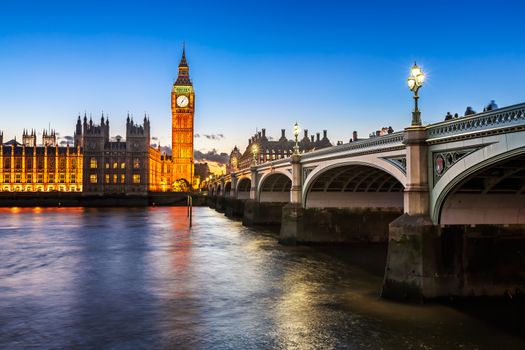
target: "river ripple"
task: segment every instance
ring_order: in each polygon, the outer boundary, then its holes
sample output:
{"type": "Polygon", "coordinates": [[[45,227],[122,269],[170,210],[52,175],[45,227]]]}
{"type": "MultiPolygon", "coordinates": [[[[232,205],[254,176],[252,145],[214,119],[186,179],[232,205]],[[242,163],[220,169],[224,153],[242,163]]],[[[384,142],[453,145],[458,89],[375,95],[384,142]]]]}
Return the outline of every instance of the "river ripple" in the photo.
{"type": "Polygon", "coordinates": [[[271,232],[247,228],[207,208],[194,208],[194,227],[189,230],[185,207],[157,207],[136,209],[86,209],[82,208],[30,209],[0,209],[0,349],[370,349],[524,349],[525,342],[513,333],[502,330],[463,311],[442,305],[406,305],[384,301],[377,297],[382,277],[348,261],[343,256],[360,253],[342,248],[336,250],[280,246],[271,232]]]}

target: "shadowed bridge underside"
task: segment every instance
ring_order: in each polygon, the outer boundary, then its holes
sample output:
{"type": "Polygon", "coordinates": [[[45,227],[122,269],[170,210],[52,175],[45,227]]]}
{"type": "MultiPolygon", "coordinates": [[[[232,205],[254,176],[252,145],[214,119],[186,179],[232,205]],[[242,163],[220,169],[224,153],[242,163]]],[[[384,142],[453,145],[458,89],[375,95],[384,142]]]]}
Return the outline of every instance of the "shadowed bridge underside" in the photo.
{"type": "Polygon", "coordinates": [[[261,186],[260,194],[259,198],[260,202],[290,202],[290,193],[292,182],[290,178],[283,174],[277,173],[269,176],[265,179],[261,186]]]}
{"type": "Polygon", "coordinates": [[[525,155],[521,155],[504,161],[484,169],[471,176],[452,189],[446,198],[442,207],[440,224],[525,224],[525,155]]]}
{"type": "Polygon", "coordinates": [[[307,194],[305,206],[308,208],[319,207],[328,207],[351,208],[355,207],[380,208],[403,208],[403,186],[396,178],[382,170],[373,167],[361,165],[352,165],[334,168],[320,174],[312,184],[307,194]]]}

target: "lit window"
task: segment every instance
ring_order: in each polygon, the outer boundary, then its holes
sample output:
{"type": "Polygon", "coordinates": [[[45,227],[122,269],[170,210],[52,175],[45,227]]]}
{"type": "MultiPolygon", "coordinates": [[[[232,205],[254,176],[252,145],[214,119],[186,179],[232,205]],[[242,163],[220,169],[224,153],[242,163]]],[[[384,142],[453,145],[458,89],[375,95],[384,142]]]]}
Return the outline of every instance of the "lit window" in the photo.
{"type": "Polygon", "coordinates": [[[121,169],[125,169],[125,162],[122,162],[121,165],[121,169]]]}
{"type": "Polygon", "coordinates": [[[107,174],[105,176],[105,183],[108,184],[110,183],[110,176],[111,175],[107,174]]]}
{"type": "Polygon", "coordinates": [[[97,162],[96,158],[92,157],[90,160],[90,168],[92,169],[96,169],[97,167],[97,162]]]}
{"type": "Polygon", "coordinates": [[[138,169],[140,166],[140,162],[138,158],[135,158],[133,163],[133,167],[136,169],[138,169]]]}
{"type": "Polygon", "coordinates": [[[124,184],[125,182],[125,175],[123,174],[121,174],[121,184],[124,184]]]}
{"type": "Polygon", "coordinates": [[[95,174],[91,174],[90,177],[90,183],[92,184],[96,184],[97,182],[97,175],[95,174]]]}
{"type": "Polygon", "coordinates": [[[133,174],[133,183],[136,184],[140,184],[140,175],[138,174],[133,174]]]}
{"type": "Polygon", "coordinates": [[[105,168],[108,169],[110,168],[110,164],[106,162],[105,164],[105,168]]]}
{"type": "Polygon", "coordinates": [[[115,170],[118,166],[118,163],[116,162],[113,163],[113,167],[115,170]]]}
{"type": "Polygon", "coordinates": [[[113,177],[113,183],[116,184],[117,184],[117,174],[114,174],[113,177]]]}

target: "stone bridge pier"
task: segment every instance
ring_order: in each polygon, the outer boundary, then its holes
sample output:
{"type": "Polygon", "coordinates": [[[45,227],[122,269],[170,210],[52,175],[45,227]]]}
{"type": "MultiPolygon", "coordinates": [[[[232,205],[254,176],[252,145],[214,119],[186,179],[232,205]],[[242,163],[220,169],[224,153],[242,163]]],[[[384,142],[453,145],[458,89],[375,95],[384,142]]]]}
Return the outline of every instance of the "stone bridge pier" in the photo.
{"type": "Polygon", "coordinates": [[[441,139],[429,137],[424,127],[412,127],[405,130],[405,139],[407,159],[407,183],[404,193],[404,214],[389,224],[389,245],[382,292],[382,296],[395,299],[420,301],[427,298],[454,296],[464,297],[481,296],[511,296],[524,293],[525,288],[525,147],[520,139],[525,136],[523,132],[512,132],[503,137],[492,130],[484,133],[482,140],[457,140],[445,142],[441,139]],[[467,147],[463,152],[457,150],[467,147]]]}
{"type": "Polygon", "coordinates": [[[281,224],[282,210],[283,206],[289,201],[289,196],[291,184],[291,180],[285,175],[281,173],[259,175],[254,167],[252,169],[251,178],[254,179],[250,193],[250,199],[244,203],[244,207],[243,224],[249,226],[257,225],[278,226],[281,224]]]}

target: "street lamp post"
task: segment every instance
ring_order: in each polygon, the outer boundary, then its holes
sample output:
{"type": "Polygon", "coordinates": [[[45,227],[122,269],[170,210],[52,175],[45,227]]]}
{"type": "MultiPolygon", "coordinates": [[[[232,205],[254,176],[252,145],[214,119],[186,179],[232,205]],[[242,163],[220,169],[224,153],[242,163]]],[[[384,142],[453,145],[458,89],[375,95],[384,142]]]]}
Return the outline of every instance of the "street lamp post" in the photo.
{"type": "Polygon", "coordinates": [[[415,107],[412,113],[412,121],[411,126],[419,126],[422,124],[421,119],[421,115],[418,106],[418,98],[419,100],[418,91],[423,85],[425,79],[425,75],[422,71],[420,67],[418,67],[416,63],[414,63],[407,81],[409,89],[414,93],[414,97],[415,107]]]}
{"type": "Polygon", "coordinates": [[[253,160],[253,164],[254,166],[257,165],[257,156],[259,151],[257,143],[253,143],[252,148],[253,160]]]}
{"type": "Polygon", "coordinates": [[[293,148],[294,152],[292,152],[296,155],[299,155],[299,148],[300,150],[298,143],[298,138],[300,131],[300,129],[298,124],[297,121],[294,125],[294,132],[293,132],[295,139],[295,144],[293,148]]]}

